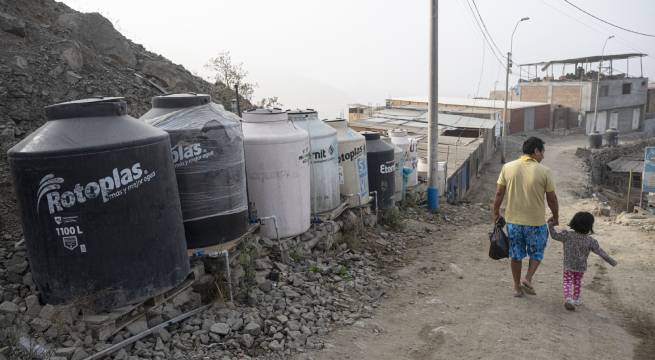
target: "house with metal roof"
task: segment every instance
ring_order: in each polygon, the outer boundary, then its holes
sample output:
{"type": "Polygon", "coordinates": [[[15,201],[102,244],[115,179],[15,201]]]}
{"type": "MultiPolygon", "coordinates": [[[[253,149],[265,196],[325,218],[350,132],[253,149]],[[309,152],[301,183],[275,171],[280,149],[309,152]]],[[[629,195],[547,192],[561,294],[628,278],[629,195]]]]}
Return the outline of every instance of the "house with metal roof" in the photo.
{"type": "Polygon", "coordinates": [[[566,59],[552,60],[534,63],[521,64],[519,74],[528,74],[520,79],[516,91],[521,101],[536,101],[552,104],[552,128],[570,128],[583,127],[587,134],[594,130],[604,134],[606,129],[614,128],[622,132],[643,130],[647,102],[648,80],[643,74],[642,58],[647,54],[637,53],[625,53],[627,54],[599,55],[566,59]],[[597,114],[594,113],[597,105],[597,114]]]}

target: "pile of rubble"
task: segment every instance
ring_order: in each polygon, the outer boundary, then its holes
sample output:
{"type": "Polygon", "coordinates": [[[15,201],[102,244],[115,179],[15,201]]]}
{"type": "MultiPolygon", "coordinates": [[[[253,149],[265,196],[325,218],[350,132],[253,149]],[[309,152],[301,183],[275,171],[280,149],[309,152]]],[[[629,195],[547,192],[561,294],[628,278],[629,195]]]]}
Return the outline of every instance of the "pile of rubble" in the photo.
{"type": "Polygon", "coordinates": [[[337,221],[317,225],[301,236],[278,241],[253,235],[246,239],[231,256],[229,286],[223,257],[204,257],[193,262],[195,280],[169,297],[152,304],[126,310],[119,316],[94,313],[82,299],[66,306],[40,305],[30,274],[24,246],[20,243],[0,249],[0,285],[0,325],[4,330],[0,332],[0,359],[19,359],[82,360],[104,351],[109,353],[107,358],[125,360],[158,359],[224,359],[247,358],[286,359],[293,353],[315,350],[323,347],[322,337],[336,327],[351,325],[360,319],[370,317],[387,291],[396,286],[390,270],[402,265],[408,243],[417,243],[427,234],[425,229],[407,228],[402,225],[406,218],[413,218],[433,225],[457,221],[457,214],[445,212],[441,216],[423,215],[420,209],[406,209],[392,227],[375,224],[375,215],[347,212],[337,221]],[[177,320],[197,307],[203,310],[185,319],[177,320]],[[233,290],[234,301],[230,303],[228,293],[233,290]],[[139,335],[146,335],[139,339],[127,340],[139,335]],[[151,336],[147,330],[156,327],[151,336]]]}

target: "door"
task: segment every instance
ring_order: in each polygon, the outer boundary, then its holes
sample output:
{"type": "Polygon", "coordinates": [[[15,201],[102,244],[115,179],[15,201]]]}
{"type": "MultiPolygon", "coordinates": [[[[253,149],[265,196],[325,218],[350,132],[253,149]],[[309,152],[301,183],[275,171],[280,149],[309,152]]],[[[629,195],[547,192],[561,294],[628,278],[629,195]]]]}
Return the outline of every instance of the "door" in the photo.
{"type": "Polygon", "coordinates": [[[618,129],[618,116],[619,116],[618,112],[612,112],[610,115],[610,117],[609,128],[618,129]]]}
{"type": "Polygon", "coordinates": [[[604,134],[604,133],[607,128],[607,112],[603,111],[604,112],[598,112],[597,122],[596,125],[596,129],[600,134],[604,134]]]}
{"type": "Polygon", "coordinates": [[[524,111],[524,131],[527,131],[534,130],[535,113],[535,109],[533,108],[525,108],[524,111]]]}
{"type": "Polygon", "coordinates": [[[640,121],[640,110],[639,108],[635,108],[633,109],[632,126],[632,130],[637,130],[639,129],[640,121]]]}

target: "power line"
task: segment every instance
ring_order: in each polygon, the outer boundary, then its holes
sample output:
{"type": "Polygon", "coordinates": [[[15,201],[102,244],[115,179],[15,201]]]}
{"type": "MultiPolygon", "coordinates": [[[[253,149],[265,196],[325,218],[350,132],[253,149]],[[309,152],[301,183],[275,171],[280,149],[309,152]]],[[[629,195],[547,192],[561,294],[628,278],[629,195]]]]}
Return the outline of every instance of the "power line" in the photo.
{"type": "MultiPolygon", "coordinates": [[[[611,35],[606,29],[600,29],[589,24],[577,18],[550,4],[544,0],[540,0],[543,4],[564,16],[565,16],[575,21],[591,30],[596,32],[604,36],[611,35]]],[[[636,47],[632,44],[619,36],[616,36],[616,39],[621,42],[627,47],[631,49],[640,53],[645,53],[644,51],[636,47]]]]}
{"type": "Polygon", "coordinates": [[[619,29],[632,33],[644,36],[651,37],[655,37],[655,35],[640,32],[633,30],[614,24],[595,15],[585,10],[574,4],[568,0],[563,0],[567,3],[582,12],[589,16],[590,16],[602,22],[619,29]]]}
{"type": "Polygon", "coordinates": [[[475,0],[472,0],[473,4],[475,8],[475,12],[476,12],[479,18],[484,29],[492,43],[495,47],[498,52],[498,53],[503,54],[503,53],[500,49],[495,42],[488,29],[480,13],[476,3],[475,0]]]}
{"type": "Polygon", "coordinates": [[[468,5],[469,9],[478,28],[482,34],[485,41],[489,47],[492,52],[492,53],[497,60],[501,65],[505,65],[502,59],[501,61],[502,55],[500,57],[496,52],[493,46],[487,37],[487,36],[482,27],[477,17],[474,12],[473,8],[468,0],[465,0],[467,5],[468,5]]]}

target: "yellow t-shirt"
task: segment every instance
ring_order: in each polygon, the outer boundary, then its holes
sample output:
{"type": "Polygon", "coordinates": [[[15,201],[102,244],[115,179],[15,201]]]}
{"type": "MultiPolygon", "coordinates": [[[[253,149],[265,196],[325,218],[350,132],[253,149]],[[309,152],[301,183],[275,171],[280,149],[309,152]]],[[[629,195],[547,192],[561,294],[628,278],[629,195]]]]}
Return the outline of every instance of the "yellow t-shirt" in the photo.
{"type": "Polygon", "coordinates": [[[555,192],[555,185],[552,179],[550,169],[528,156],[525,155],[517,160],[504,164],[496,184],[506,187],[506,201],[505,218],[508,223],[520,225],[537,226],[541,226],[545,224],[545,192],[555,192]]]}

